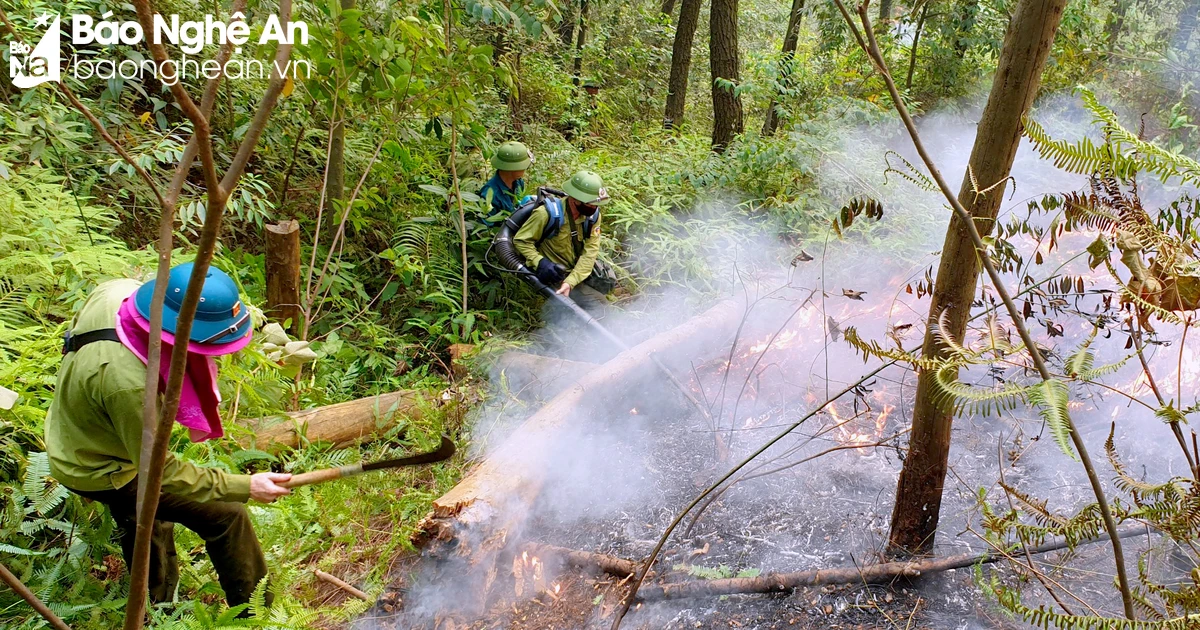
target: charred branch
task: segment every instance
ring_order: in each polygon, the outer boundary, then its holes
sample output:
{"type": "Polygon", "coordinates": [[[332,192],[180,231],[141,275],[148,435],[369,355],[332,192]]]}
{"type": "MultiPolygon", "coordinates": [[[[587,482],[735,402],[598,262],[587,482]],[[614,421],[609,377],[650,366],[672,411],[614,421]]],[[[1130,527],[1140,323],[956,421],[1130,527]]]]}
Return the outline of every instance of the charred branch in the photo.
{"type": "Polygon", "coordinates": [[[556,546],[528,543],[522,547],[522,551],[526,551],[531,555],[542,558],[556,558],[570,566],[586,570],[595,570],[623,578],[635,574],[640,566],[637,562],[609,555],[570,549],[556,546]]]}
{"type": "MultiPolygon", "coordinates": [[[[978,554],[963,554],[947,557],[882,563],[870,566],[812,570],[787,573],[774,573],[752,578],[733,578],[644,586],[639,593],[641,600],[675,599],[702,596],[784,592],[807,586],[844,584],[885,583],[904,578],[916,578],[926,574],[993,563],[1009,558],[1008,553],[986,552],[978,554]]],[[[1028,549],[1029,554],[1042,554],[1092,543],[1109,541],[1107,534],[1073,543],[1063,539],[1052,540],[1028,549]]],[[[1123,538],[1144,534],[1146,530],[1141,527],[1129,527],[1118,531],[1118,535],[1123,538]]]]}

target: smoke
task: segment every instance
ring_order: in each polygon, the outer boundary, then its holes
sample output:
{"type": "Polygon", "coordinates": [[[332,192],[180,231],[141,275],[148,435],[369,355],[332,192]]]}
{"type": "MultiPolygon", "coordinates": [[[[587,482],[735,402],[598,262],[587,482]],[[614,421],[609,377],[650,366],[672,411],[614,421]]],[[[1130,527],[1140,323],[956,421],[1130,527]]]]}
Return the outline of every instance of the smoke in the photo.
{"type": "MultiPolygon", "coordinates": [[[[356,627],[440,628],[447,618],[463,625],[482,615],[492,627],[521,627],[513,611],[542,592],[570,584],[570,575],[520,552],[526,540],[642,560],[684,505],[750,451],[874,367],[841,340],[849,328],[886,346],[918,347],[930,304],[920,285],[936,264],[950,214],[942,198],[884,170],[880,157],[889,150],[917,165],[916,154],[897,124],[845,125],[821,150],[820,193],[842,202],[852,193],[876,196],[886,207],[883,220],[836,237],[785,244],[763,223],[732,225],[729,201],[712,201],[689,219],[719,226],[702,255],[718,274],[702,279],[715,288],[702,303],[682,287],[603,311],[603,324],[632,345],[671,329],[716,303],[712,295],[730,295],[748,308],[735,337],[690,339],[660,357],[710,410],[708,419],[690,407],[653,367],[587,392],[557,422],[523,425],[545,400],[616,353],[613,347],[562,310],[547,307],[545,327],[526,349],[544,357],[529,370],[495,370],[492,398],[474,416],[471,434],[475,457],[500,462],[504,477],[483,485],[531,490],[494,498],[460,520],[485,519],[499,528],[461,528],[458,545],[428,555],[412,580],[402,618],[362,620],[356,627]],[[801,249],[813,260],[796,259],[801,249]]],[[[706,507],[688,537],[679,529],[657,568],[668,579],[847,566],[871,562],[886,540],[896,481],[907,440],[916,375],[896,365],[819,413],[745,469],[745,476],[706,507]]],[[[1007,485],[1048,501],[1051,509],[1068,515],[1093,500],[1081,467],[1060,451],[1034,410],[1022,406],[991,413],[962,413],[955,423],[937,547],[940,554],[981,549],[979,500],[1008,509],[997,479],[1002,467],[1007,485]]],[[[1185,472],[1173,436],[1151,411],[1101,387],[1072,385],[1072,416],[1097,461],[1113,420],[1123,462],[1152,481],[1185,472]]],[[[861,589],[830,593],[645,604],[628,617],[629,628],[700,627],[724,615],[772,623],[802,615],[837,613],[882,602],[879,590],[861,589]]],[[[969,574],[961,571],[926,580],[920,585],[926,623],[937,627],[983,627],[977,616],[988,607],[969,574]]],[[[920,123],[922,136],[950,185],[963,181],[973,141],[978,108],[927,115],[920,123]]],[[[1028,200],[1083,187],[1085,179],[1053,168],[1023,143],[1017,155],[1000,221],[1025,216],[1028,200]]],[[[1077,318],[1040,311],[1028,321],[1058,363],[1093,332],[1077,318]],[[1051,337],[1054,321],[1072,325],[1051,337]]],[[[1090,117],[1069,95],[1043,100],[1032,115],[1060,137],[1091,133],[1090,117]]],[[[1185,353],[1176,375],[1177,345],[1155,345],[1149,361],[1175,397],[1198,378],[1194,353],[1185,353]]],[[[1068,260],[1087,244],[1071,241],[1026,271],[1036,282],[1058,270],[1100,284],[1083,259],[1068,260]]],[[[1029,377],[1017,368],[965,370],[961,381],[985,388],[1029,377]]],[[[603,598],[553,627],[604,627],[613,602],[603,598]]],[[[1093,342],[1097,366],[1125,358],[1124,337],[1108,330],[1093,342]]],[[[1141,396],[1136,359],[1105,379],[1141,396]]],[[[1112,570],[1106,547],[1083,550],[1078,564],[1098,573],[1112,570]]],[[[1086,313],[1105,297],[1099,292],[1073,298],[1072,308],[1086,313]]],[[[1064,584],[1107,587],[1107,578],[1066,575],[1064,584]]],[[[988,318],[974,320],[966,342],[976,343],[988,318]]],[[[1009,274],[1010,291],[1028,286],[1021,274],[1009,274]]],[[[995,317],[1002,334],[1013,334],[1003,311],[995,317]]],[[[1027,601],[1037,604],[1045,595],[1026,588],[1027,601]]],[[[1024,237],[1018,248],[1032,255],[1034,240],[1024,237]]],[[[1159,338],[1168,343],[1173,332],[1162,327],[1159,338]]],[[[797,147],[814,141],[794,136],[797,147]]],[[[1107,610],[1112,600],[1092,603],[1107,610]]],[[[892,155],[893,168],[907,168],[892,155]]]]}

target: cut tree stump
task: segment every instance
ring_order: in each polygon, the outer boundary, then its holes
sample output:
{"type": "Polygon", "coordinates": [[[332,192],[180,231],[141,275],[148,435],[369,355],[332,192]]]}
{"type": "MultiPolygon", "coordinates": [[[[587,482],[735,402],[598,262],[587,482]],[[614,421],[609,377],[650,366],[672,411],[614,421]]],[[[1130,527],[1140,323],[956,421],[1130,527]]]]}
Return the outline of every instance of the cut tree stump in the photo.
{"type": "Polygon", "coordinates": [[[301,434],[311,441],[333,442],[336,447],[341,448],[371,439],[395,426],[398,418],[419,418],[423,411],[437,406],[437,401],[424,399],[418,391],[402,390],[396,392],[270,417],[245,420],[253,435],[237,440],[245,447],[253,446],[266,450],[299,447],[301,434]]]}
{"type": "Polygon", "coordinates": [[[290,220],[265,226],[265,266],[267,307],[266,312],[269,318],[283,324],[288,321],[287,329],[292,336],[298,335],[301,314],[299,293],[300,289],[300,230],[298,220],[290,220]]]}
{"type": "Polygon", "coordinates": [[[514,514],[504,512],[504,506],[533,504],[541,489],[541,477],[532,473],[546,464],[538,459],[550,456],[548,444],[566,423],[581,420],[580,410],[598,400],[629,400],[640,388],[650,390],[661,400],[670,389],[664,386],[651,358],[656,355],[669,364],[671,356],[694,357],[702,353],[701,349],[726,342],[741,320],[744,308],[735,300],[726,300],[679,326],[661,333],[621,353],[606,363],[593,368],[530,417],[455,487],[434,502],[432,512],[423,522],[417,537],[419,542],[430,539],[453,540],[466,528],[484,540],[495,533],[515,530],[514,514]]]}

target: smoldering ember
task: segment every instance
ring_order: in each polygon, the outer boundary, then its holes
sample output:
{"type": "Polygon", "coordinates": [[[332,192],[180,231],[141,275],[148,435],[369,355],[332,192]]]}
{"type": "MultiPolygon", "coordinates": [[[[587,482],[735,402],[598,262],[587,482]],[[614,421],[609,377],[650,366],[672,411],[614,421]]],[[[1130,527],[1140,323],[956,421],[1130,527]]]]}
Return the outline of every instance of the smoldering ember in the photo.
{"type": "Polygon", "coordinates": [[[0,628],[24,629],[658,630],[1200,628],[1200,440],[1191,424],[1200,410],[1196,312],[1200,307],[1200,104],[1195,93],[1200,2],[886,1],[421,2],[105,3],[19,0],[0,7],[11,72],[0,88],[0,628]]]}

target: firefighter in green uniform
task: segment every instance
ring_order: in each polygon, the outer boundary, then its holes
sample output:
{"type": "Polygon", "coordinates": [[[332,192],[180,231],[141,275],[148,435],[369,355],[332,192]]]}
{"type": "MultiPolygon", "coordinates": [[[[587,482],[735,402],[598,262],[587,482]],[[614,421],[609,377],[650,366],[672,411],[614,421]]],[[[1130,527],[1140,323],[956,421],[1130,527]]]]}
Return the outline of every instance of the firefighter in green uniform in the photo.
{"type": "Polygon", "coordinates": [[[554,198],[535,209],[513,238],[513,245],[543,284],[555,289],[558,294],[571,299],[585,309],[596,310],[607,302],[605,295],[615,286],[615,276],[608,267],[597,261],[600,247],[600,208],[609,198],[600,176],[593,172],[584,170],[576,173],[562,186],[567,195],[565,200],[554,198]]]}
{"type": "Polygon", "coordinates": [[[514,210],[515,204],[524,194],[524,177],[526,169],[535,161],[532,152],[523,144],[514,140],[500,144],[491,160],[491,164],[496,171],[477,193],[490,205],[491,213],[480,221],[490,227],[495,226],[514,210]]]}
{"type": "MultiPolygon", "coordinates": [[[[155,281],[114,280],[100,284],[83,304],[65,340],[63,360],[45,427],[45,441],[52,476],[73,492],[106,505],[120,529],[120,542],[127,564],[131,563],[136,528],[137,478],[143,438],[143,401],[147,371],[149,304],[155,281]]],[[[177,522],[197,533],[203,540],[230,607],[249,602],[256,586],[267,574],[267,565],[244,504],[249,499],[268,503],[291,491],[277,484],[287,481],[291,475],[267,472],[250,475],[231,474],[217,468],[197,466],[168,454],[152,540],[149,589],[152,602],[171,601],[179,578],[172,525],[177,522]]],[[[251,321],[233,280],[216,268],[209,268],[188,345],[189,353],[178,418],[196,441],[222,436],[214,357],[238,351],[250,342],[251,321]]],[[[187,262],[172,269],[163,311],[162,383],[166,378],[178,314],[193,266],[187,262]]]]}

